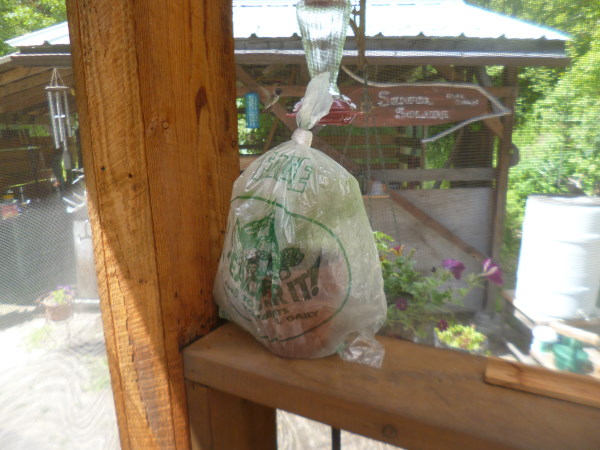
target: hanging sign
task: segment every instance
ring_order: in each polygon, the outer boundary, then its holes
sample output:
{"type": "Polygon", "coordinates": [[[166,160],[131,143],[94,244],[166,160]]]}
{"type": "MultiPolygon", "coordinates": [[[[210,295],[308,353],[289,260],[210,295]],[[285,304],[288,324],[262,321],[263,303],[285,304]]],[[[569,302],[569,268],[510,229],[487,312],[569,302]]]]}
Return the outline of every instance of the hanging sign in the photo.
{"type": "Polygon", "coordinates": [[[259,128],[259,95],[255,92],[250,92],[245,95],[246,121],[246,128],[251,129],[255,129],[259,128]]]}
{"type": "MultiPolygon", "coordinates": [[[[461,87],[454,85],[449,86],[441,84],[433,85],[405,85],[385,87],[368,87],[366,92],[372,107],[372,114],[365,114],[354,119],[353,125],[361,127],[372,126],[426,126],[459,122],[485,115],[492,112],[489,95],[479,87],[461,87]]],[[[358,88],[348,94],[351,99],[357,105],[359,110],[363,109],[365,88],[358,88]]]]}

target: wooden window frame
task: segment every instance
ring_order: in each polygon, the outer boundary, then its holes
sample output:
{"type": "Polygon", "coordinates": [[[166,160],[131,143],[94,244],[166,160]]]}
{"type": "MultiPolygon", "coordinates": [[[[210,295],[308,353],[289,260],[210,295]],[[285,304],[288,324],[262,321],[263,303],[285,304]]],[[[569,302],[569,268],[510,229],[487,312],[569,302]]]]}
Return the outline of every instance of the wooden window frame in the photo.
{"type": "MultiPolygon", "coordinates": [[[[196,386],[211,381],[200,378],[188,382],[188,398],[193,399],[194,416],[188,416],[182,351],[186,346],[215,328],[218,319],[211,292],[226,226],[232,184],[239,171],[235,101],[236,92],[231,10],[231,0],[215,0],[200,2],[106,0],[102,2],[67,0],[67,5],[80,126],[104,329],[122,449],[191,448],[190,427],[218,438],[220,433],[236,433],[215,418],[238,417],[247,428],[242,441],[253,446],[252,430],[261,430],[266,442],[273,443],[273,404],[267,397],[244,400],[232,379],[228,386],[196,386]]],[[[509,391],[497,401],[523,395],[545,407],[543,414],[552,416],[543,430],[531,429],[531,433],[549,433],[561,411],[569,410],[569,423],[588,423],[589,417],[598,418],[598,409],[566,406],[564,402],[509,391]]],[[[416,361],[435,349],[425,349],[409,344],[389,344],[416,361]]],[[[450,396],[451,390],[441,390],[443,381],[430,374],[428,389],[450,396]]],[[[218,347],[233,369],[232,348],[218,347]]],[[[278,361],[270,359],[271,364],[310,365],[309,361],[278,361]]],[[[390,373],[373,371],[370,376],[375,384],[390,373]]],[[[226,341],[216,339],[233,326],[229,325],[210,337],[219,345],[226,341]]],[[[215,441],[193,441],[197,446],[219,448],[215,441]]],[[[590,430],[587,441],[599,444],[598,430],[590,430]]],[[[472,356],[451,356],[478,368],[472,356]]],[[[457,364],[454,377],[473,377],[457,364]]],[[[340,386],[323,395],[331,400],[344,388],[340,386]]],[[[490,412],[482,407],[480,421],[491,420],[490,412]]],[[[381,416],[396,414],[379,405],[381,416]]],[[[455,446],[472,442],[459,436],[455,446]]],[[[415,446],[426,442],[413,433],[415,446]]],[[[206,368],[217,367],[205,357],[206,368]]],[[[503,204],[497,204],[497,214],[502,215],[503,204]]],[[[477,391],[480,381],[473,381],[473,390],[477,391]]],[[[349,424],[342,421],[334,424],[342,428],[349,424]]],[[[401,375],[408,384],[410,373],[401,375]]],[[[330,364],[329,359],[314,364],[330,364]]]]}

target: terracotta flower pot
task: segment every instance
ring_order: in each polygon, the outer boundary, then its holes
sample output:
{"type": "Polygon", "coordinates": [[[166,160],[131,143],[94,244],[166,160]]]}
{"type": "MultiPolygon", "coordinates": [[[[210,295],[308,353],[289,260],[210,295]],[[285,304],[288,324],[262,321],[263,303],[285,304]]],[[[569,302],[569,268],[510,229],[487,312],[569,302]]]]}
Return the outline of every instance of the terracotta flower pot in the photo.
{"type": "Polygon", "coordinates": [[[65,303],[58,303],[54,302],[52,298],[46,298],[41,302],[45,309],[45,315],[48,320],[55,321],[63,321],[68,319],[72,317],[73,313],[73,303],[72,299],[68,299],[65,303]]]}

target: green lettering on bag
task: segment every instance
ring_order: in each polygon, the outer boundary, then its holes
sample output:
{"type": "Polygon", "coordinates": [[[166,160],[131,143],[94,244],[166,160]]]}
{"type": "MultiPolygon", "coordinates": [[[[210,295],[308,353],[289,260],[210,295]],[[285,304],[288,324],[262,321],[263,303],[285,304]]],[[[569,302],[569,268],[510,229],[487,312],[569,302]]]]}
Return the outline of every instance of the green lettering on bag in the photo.
{"type": "Polygon", "coordinates": [[[264,159],[256,171],[251,178],[256,181],[269,178],[279,181],[284,181],[287,185],[287,190],[300,193],[304,192],[313,172],[312,166],[308,164],[309,158],[303,157],[290,156],[280,153],[274,152],[269,157],[264,159]]]}
{"type": "Polygon", "coordinates": [[[221,270],[226,270],[233,285],[226,284],[225,293],[233,309],[245,320],[267,320],[276,319],[279,324],[283,310],[277,308],[287,305],[284,313],[286,321],[304,320],[318,317],[319,321],[309,329],[303,329],[298,335],[261,337],[273,341],[285,342],[302,336],[320,327],[334,318],[346,305],[352,289],[352,273],[346,250],[336,234],[324,224],[311,218],[290,211],[282,205],[272,200],[249,195],[232,198],[232,205],[238,201],[253,201],[270,206],[270,211],[262,218],[245,223],[236,221],[229,233],[230,249],[221,270]],[[289,219],[281,219],[308,223],[315,227],[313,233],[320,234],[326,242],[330,242],[331,248],[337,248],[341,257],[338,261],[345,270],[335,269],[342,278],[334,281],[342,287],[337,305],[331,304],[332,309],[330,314],[322,316],[317,310],[306,312],[294,312],[294,304],[308,302],[325,293],[320,291],[319,282],[323,265],[322,253],[315,254],[314,248],[310,255],[305,255],[307,247],[299,247],[293,246],[282,248],[275,231],[275,210],[281,210],[289,219]],[[241,305],[237,304],[240,295],[241,305]]]}

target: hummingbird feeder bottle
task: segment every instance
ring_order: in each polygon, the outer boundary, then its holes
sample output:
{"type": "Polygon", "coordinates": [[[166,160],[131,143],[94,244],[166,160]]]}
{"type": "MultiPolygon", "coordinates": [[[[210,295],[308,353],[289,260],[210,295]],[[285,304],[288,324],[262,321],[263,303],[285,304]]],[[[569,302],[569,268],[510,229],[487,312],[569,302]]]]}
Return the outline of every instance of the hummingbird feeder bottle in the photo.
{"type": "MultiPolygon", "coordinates": [[[[361,114],[349,98],[341,94],[337,84],[337,79],[342,57],[352,6],[349,0],[300,0],[296,6],[297,18],[311,78],[323,72],[329,72],[330,76],[329,92],[333,97],[333,103],[329,113],[319,121],[319,124],[338,125],[349,124],[357,115],[361,114]]],[[[294,112],[298,112],[301,102],[294,107],[294,112]]]]}

